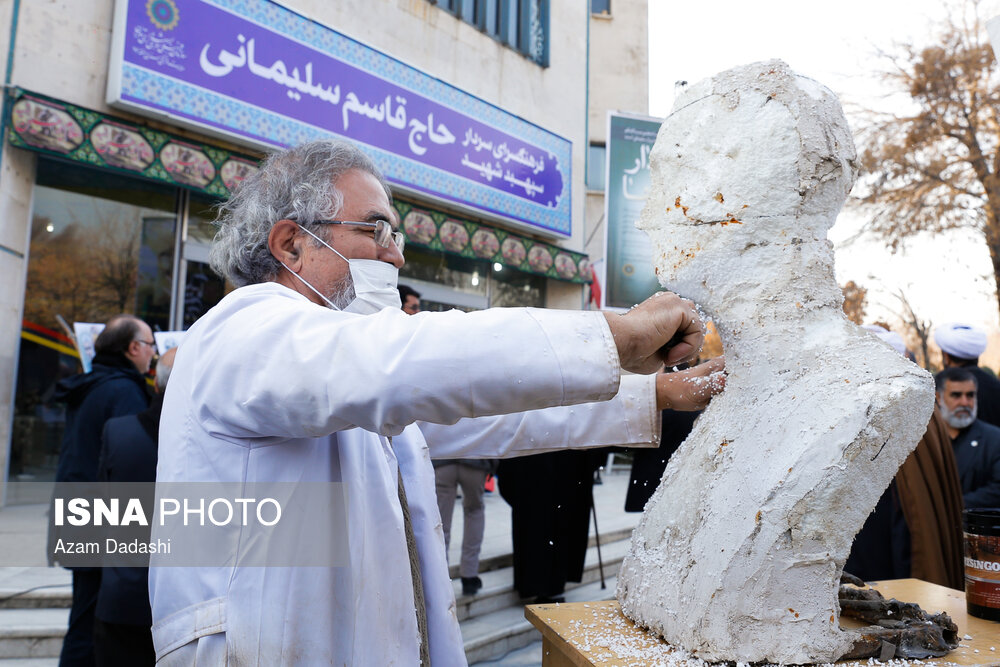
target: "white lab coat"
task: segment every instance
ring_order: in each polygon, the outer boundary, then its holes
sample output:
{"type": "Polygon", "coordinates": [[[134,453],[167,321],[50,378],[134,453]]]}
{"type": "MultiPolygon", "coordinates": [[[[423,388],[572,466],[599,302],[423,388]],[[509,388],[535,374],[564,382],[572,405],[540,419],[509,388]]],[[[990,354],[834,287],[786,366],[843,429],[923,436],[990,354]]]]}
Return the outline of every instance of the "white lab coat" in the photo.
{"type": "Polygon", "coordinates": [[[566,446],[655,445],[660,432],[651,377],[625,377],[619,396],[619,360],[605,320],[597,313],[515,309],[409,315],[390,309],[368,317],[329,310],[274,282],[241,288],[228,295],[189,330],[175,360],[161,418],[157,482],[347,481],[349,566],[340,568],[154,567],[149,572],[156,659],[170,662],[201,646],[222,647],[219,633],[224,633],[226,662],[243,665],[416,665],[419,643],[402,514],[398,500],[397,465],[402,473],[419,555],[426,602],[431,660],[435,667],[466,664],[449,580],[430,458],[499,457],[566,446]],[[423,419],[430,446],[414,423],[423,419]],[[482,417],[527,410],[522,414],[482,417]]]}

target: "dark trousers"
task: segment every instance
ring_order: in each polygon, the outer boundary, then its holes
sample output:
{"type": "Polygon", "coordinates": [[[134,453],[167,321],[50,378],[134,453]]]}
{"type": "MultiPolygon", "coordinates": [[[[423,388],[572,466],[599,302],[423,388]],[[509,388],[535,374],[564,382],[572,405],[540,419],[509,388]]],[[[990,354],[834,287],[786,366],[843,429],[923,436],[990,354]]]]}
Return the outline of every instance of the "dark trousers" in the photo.
{"type": "Polygon", "coordinates": [[[94,618],[94,644],[97,667],[136,667],[153,666],[155,662],[155,651],[153,646],[150,627],[145,626],[111,623],[94,618]]]}
{"type": "Polygon", "coordinates": [[[64,639],[59,662],[59,667],[95,667],[93,636],[94,613],[101,579],[101,569],[89,569],[87,570],[74,570],[72,576],[72,604],[67,632],[64,639]]]}

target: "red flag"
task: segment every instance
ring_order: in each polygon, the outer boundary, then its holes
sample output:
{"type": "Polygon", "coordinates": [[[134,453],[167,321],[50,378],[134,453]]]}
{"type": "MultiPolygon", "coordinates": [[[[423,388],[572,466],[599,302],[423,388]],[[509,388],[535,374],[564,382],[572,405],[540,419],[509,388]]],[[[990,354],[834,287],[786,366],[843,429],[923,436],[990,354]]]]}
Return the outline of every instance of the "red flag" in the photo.
{"type": "Polygon", "coordinates": [[[594,308],[599,309],[601,306],[601,300],[602,296],[601,289],[595,269],[591,266],[592,281],[590,287],[590,293],[589,304],[593,304],[594,308]]]}

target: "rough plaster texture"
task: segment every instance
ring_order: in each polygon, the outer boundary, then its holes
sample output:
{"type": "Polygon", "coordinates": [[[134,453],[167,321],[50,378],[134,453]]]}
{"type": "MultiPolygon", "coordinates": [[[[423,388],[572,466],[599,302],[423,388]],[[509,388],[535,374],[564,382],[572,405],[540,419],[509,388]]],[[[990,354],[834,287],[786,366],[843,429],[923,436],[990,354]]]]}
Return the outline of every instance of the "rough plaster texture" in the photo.
{"type": "Polygon", "coordinates": [[[853,539],[898,468],[924,431],[934,403],[931,376],[844,318],[827,233],[855,180],[855,149],[837,97],[814,81],[796,76],[779,60],[730,70],[686,90],[663,125],[651,156],[652,191],[638,225],[650,235],[659,278],[662,285],[696,301],[717,324],[727,355],[728,381],[673,458],[636,531],[618,577],[618,597],[625,615],[707,660],[791,663],[834,661],[853,645],[852,634],[839,629],[838,582],[853,539]]]}

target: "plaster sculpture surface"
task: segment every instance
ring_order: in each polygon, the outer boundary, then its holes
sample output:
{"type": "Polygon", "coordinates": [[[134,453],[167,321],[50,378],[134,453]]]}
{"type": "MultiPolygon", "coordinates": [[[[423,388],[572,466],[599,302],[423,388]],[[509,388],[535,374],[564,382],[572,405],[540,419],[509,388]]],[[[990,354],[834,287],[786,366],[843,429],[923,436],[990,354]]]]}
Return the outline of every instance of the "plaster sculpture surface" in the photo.
{"type": "Polygon", "coordinates": [[[698,420],[690,436],[673,457],[635,532],[618,578],[617,597],[626,616],[708,661],[793,663],[834,661],[852,647],[854,636],[839,628],[838,583],[854,537],[928,424],[934,401],[931,376],[844,317],[828,233],[855,179],[855,152],[849,128],[835,94],[813,81],[796,75],[780,60],[733,69],[686,89],[661,128],[651,156],[652,189],[638,226],[649,234],[660,284],[698,303],[720,332],[727,359],[727,386],[698,420]]]}

